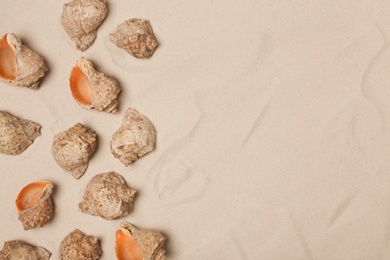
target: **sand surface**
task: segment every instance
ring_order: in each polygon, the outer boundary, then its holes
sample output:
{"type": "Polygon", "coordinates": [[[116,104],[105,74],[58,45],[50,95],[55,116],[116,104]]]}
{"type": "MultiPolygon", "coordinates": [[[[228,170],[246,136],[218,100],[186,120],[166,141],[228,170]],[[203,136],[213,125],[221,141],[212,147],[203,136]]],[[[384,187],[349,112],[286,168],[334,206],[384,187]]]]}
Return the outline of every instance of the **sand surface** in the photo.
{"type": "Polygon", "coordinates": [[[59,244],[65,236],[76,228],[100,238],[104,260],[115,259],[114,233],[123,220],[140,227],[161,230],[168,238],[167,257],[173,260],[224,259],[390,259],[390,4],[379,0],[348,0],[288,1],[260,0],[232,1],[228,0],[196,1],[109,0],[109,11],[92,46],[83,53],[77,50],[62,28],[60,18],[64,1],[30,0],[2,0],[0,4],[0,34],[14,32],[29,47],[43,55],[50,70],[38,91],[0,84],[0,109],[42,124],[42,134],[23,154],[16,156],[0,155],[0,248],[6,240],[21,239],[52,251],[52,259],[57,259],[59,244]],[[128,185],[138,191],[133,212],[124,219],[109,221],[78,212],[78,206],[87,183],[94,175],[114,170],[124,177],[128,185]],[[122,86],[119,111],[114,115],[80,108],[71,96],[68,80],[73,63],[82,56],[93,61],[97,69],[116,77],[122,86]],[[133,107],[150,118],[158,132],[157,150],[126,168],[110,153],[109,142],[128,107],[133,107]],[[54,134],[78,123],[83,123],[98,133],[98,147],[84,176],[76,181],[57,165],[50,152],[54,134]],[[55,219],[44,228],[24,232],[13,203],[22,187],[37,180],[48,180],[54,183],[55,219]],[[160,45],[150,60],[137,60],[112,44],[108,36],[119,24],[130,18],[142,18],[150,20],[160,45]]]}

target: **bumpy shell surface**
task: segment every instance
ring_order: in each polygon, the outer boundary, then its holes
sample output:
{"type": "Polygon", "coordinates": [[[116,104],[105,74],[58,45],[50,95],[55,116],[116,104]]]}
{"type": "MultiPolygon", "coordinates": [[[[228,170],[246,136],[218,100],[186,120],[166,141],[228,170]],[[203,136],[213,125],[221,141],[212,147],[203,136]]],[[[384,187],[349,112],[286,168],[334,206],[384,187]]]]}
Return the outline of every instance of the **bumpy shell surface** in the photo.
{"type": "Polygon", "coordinates": [[[51,253],[45,249],[41,247],[35,246],[33,246],[23,241],[19,240],[12,240],[14,241],[9,241],[5,242],[2,251],[0,251],[0,260],[48,260],[50,257],[51,253]]]}
{"type": "Polygon", "coordinates": [[[48,70],[43,59],[40,55],[23,45],[20,40],[19,37],[12,33],[8,33],[3,36],[0,41],[0,80],[1,80],[10,84],[33,89],[37,89],[41,79],[48,70]]]}
{"type": "Polygon", "coordinates": [[[6,112],[0,111],[0,153],[12,155],[16,155],[21,153],[27,149],[34,141],[37,137],[41,135],[40,130],[41,126],[34,122],[27,120],[18,118],[6,112]]]}
{"type": "Polygon", "coordinates": [[[54,186],[52,183],[44,181],[45,182],[41,182],[31,183],[23,188],[20,192],[16,200],[17,210],[18,208],[19,220],[22,222],[24,230],[43,227],[53,218],[54,212],[51,197],[50,197],[54,186]]]}
{"type": "Polygon", "coordinates": [[[80,210],[85,213],[101,217],[108,220],[121,218],[129,214],[133,206],[133,202],[136,192],[136,191],[128,187],[122,177],[122,176],[114,172],[109,172],[96,175],[88,183],[84,193],[83,201],[79,205],[80,210]]]}
{"type": "Polygon", "coordinates": [[[107,13],[107,9],[106,0],[73,0],[68,3],[64,4],[61,18],[61,22],[64,29],[68,35],[75,44],[78,50],[85,51],[94,41],[96,37],[98,28],[101,24],[105,18],[107,13]]]}
{"type": "Polygon", "coordinates": [[[121,227],[116,233],[116,250],[117,258],[120,260],[132,259],[137,260],[166,260],[164,245],[165,247],[166,237],[159,232],[151,230],[142,229],[138,229],[132,225],[124,222],[119,226],[121,227]],[[132,258],[128,256],[131,254],[132,258]]]}
{"type": "Polygon", "coordinates": [[[122,162],[126,167],[132,163],[155,149],[156,143],[156,131],[153,125],[149,119],[145,116],[141,114],[135,109],[129,108],[127,110],[120,127],[113,135],[110,145],[112,154],[122,162]]]}
{"type": "Polygon", "coordinates": [[[98,238],[91,236],[89,236],[77,229],[76,229],[65,237],[62,241],[60,245],[59,254],[60,254],[59,259],[62,260],[98,260],[102,252],[100,246],[98,238]]]}
{"type": "Polygon", "coordinates": [[[151,57],[158,45],[157,41],[152,28],[149,21],[140,19],[131,19],[121,23],[111,35],[110,33],[110,40],[118,47],[123,49],[135,57],[143,59],[151,57]]]}
{"type": "Polygon", "coordinates": [[[67,172],[73,176],[76,179],[80,178],[86,170],[90,158],[94,152],[96,148],[96,136],[95,132],[81,124],[77,123],[76,125],[66,130],[56,134],[54,137],[54,140],[52,148],[52,153],[54,158],[58,164],[60,166],[67,172]]]}
{"type": "Polygon", "coordinates": [[[118,104],[117,97],[121,90],[121,88],[116,80],[112,77],[95,70],[92,63],[82,56],[76,63],[73,68],[70,78],[70,85],[73,96],[80,106],[87,108],[92,108],[101,111],[116,113],[118,104]]]}

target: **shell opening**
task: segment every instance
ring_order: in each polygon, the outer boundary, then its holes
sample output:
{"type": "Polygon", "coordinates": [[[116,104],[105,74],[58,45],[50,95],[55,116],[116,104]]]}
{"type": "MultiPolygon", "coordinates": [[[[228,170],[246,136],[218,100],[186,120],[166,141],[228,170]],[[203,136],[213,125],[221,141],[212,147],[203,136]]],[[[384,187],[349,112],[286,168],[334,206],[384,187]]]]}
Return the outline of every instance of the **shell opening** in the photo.
{"type": "Polygon", "coordinates": [[[73,97],[82,105],[88,106],[92,106],[92,91],[90,86],[88,77],[81,69],[78,65],[75,65],[72,70],[70,78],[70,86],[73,97]]]}
{"type": "Polygon", "coordinates": [[[116,232],[116,253],[118,260],[142,260],[142,256],[141,251],[139,246],[132,236],[128,230],[120,229],[116,232]]]}
{"type": "Polygon", "coordinates": [[[0,78],[1,78],[7,81],[14,82],[16,79],[17,72],[18,68],[16,60],[16,56],[15,51],[12,46],[9,45],[7,39],[7,34],[5,34],[0,40],[0,78]]]}
{"type": "Polygon", "coordinates": [[[46,182],[34,182],[36,183],[31,183],[24,187],[20,192],[16,200],[16,203],[17,209],[19,213],[34,206],[42,196],[46,187],[49,184],[46,182]]]}

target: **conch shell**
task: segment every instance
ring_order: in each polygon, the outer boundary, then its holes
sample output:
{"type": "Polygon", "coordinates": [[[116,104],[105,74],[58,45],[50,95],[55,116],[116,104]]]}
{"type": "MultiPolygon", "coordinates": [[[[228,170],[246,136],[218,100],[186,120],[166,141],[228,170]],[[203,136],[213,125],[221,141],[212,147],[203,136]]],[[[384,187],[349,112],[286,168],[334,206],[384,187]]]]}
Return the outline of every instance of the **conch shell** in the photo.
{"type": "Polygon", "coordinates": [[[21,153],[27,149],[34,141],[37,137],[41,135],[40,130],[41,126],[34,122],[27,120],[18,118],[6,112],[0,111],[0,153],[12,155],[16,155],[21,153]]]}
{"type": "Polygon", "coordinates": [[[22,222],[24,230],[42,227],[46,225],[53,217],[54,213],[51,199],[51,195],[53,188],[53,184],[46,181],[37,182],[31,183],[26,186],[22,189],[17,197],[16,201],[16,205],[19,216],[19,220],[22,222]]]}
{"type": "Polygon", "coordinates": [[[156,131],[150,120],[145,116],[141,114],[136,110],[131,108],[128,108],[119,129],[113,134],[112,139],[110,143],[111,151],[115,158],[117,158],[126,166],[127,166],[155,149],[156,143],[156,131]]]}
{"type": "Polygon", "coordinates": [[[76,179],[80,178],[84,173],[87,169],[89,160],[96,148],[96,136],[95,132],[81,124],[77,123],[76,125],[66,130],[56,134],[54,137],[54,141],[52,147],[52,153],[54,158],[59,165],[61,167],[70,174],[76,179]]]}
{"type": "Polygon", "coordinates": [[[88,108],[92,108],[101,111],[116,113],[118,104],[117,97],[121,90],[121,88],[116,80],[112,77],[95,70],[92,63],[83,57],[77,61],[72,70],[70,78],[70,86],[73,97],[78,102],[81,107],[88,108]]]}
{"type": "Polygon", "coordinates": [[[68,35],[75,44],[78,50],[85,51],[94,41],[97,35],[97,30],[105,18],[107,13],[107,9],[106,0],[73,0],[68,3],[64,4],[61,18],[61,22],[64,29],[68,35]]]}
{"type": "Polygon", "coordinates": [[[22,87],[27,87],[33,89],[37,89],[41,79],[48,70],[43,59],[40,55],[23,45],[20,40],[19,37],[12,33],[7,33],[0,40],[0,80],[8,83],[12,85],[16,85],[22,87]]]}
{"type": "Polygon", "coordinates": [[[42,247],[37,246],[33,246],[23,241],[19,240],[14,240],[10,241],[6,241],[1,252],[0,250],[0,260],[49,260],[51,253],[42,247]]]}
{"type": "Polygon", "coordinates": [[[140,19],[131,19],[121,23],[111,35],[110,33],[110,40],[118,47],[123,49],[135,57],[141,59],[150,58],[153,54],[158,45],[157,41],[152,28],[149,21],[140,19]]]}
{"type": "Polygon", "coordinates": [[[60,254],[59,259],[62,260],[98,260],[102,252],[100,246],[98,238],[93,236],[89,236],[77,229],[76,229],[65,237],[62,241],[60,245],[59,254],[60,254]]]}
{"type": "Polygon", "coordinates": [[[166,259],[164,245],[165,245],[166,237],[159,232],[151,230],[141,229],[136,229],[133,225],[124,222],[119,226],[121,227],[116,233],[116,253],[118,260],[164,260],[166,259]]]}
{"type": "Polygon", "coordinates": [[[89,181],[85,190],[83,200],[79,205],[79,209],[83,212],[89,214],[102,217],[103,218],[109,220],[121,218],[129,214],[132,208],[136,191],[128,187],[122,177],[122,176],[114,172],[109,172],[96,175],[89,181]]]}

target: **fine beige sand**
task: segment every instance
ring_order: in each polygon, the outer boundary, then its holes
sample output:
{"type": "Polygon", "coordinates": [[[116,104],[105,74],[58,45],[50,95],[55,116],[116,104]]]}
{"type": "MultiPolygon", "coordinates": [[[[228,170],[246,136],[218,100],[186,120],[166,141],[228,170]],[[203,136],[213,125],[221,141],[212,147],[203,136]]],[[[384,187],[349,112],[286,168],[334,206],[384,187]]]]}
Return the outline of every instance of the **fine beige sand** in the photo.
{"type": "Polygon", "coordinates": [[[140,227],[160,230],[168,237],[167,256],[171,260],[229,259],[390,259],[390,2],[375,0],[317,0],[285,1],[263,0],[232,1],[228,0],[198,1],[108,0],[109,11],[92,46],[84,53],[77,51],[59,23],[64,1],[27,0],[2,0],[0,4],[0,34],[12,32],[18,35],[27,46],[44,56],[50,71],[37,91],[0,83],[0,109],[42,124],[42,134],[25,152],[17,156],[0,155],[0,249],[6,240],[21,239],[52,251],[52,259],[57,259],[60,242],[70,232],[77,228],[100,239],[105,260],[115,259],[115,231],[123,220],[140,227]],[[78,206],[86,184],[94,175],[114,170],[124,177],[128,185],[138,191],[133,212],[123,219],[110,221],[78,212],[78,206]],[[73,63],[82,56],[90,59],[98,70],[116,77],[123,88],[118,113],[114,115],[80,108],[71,96],[68,80],[73,63]],[[157,149],[129,167],[125,167],[110,153],[109,142],[129,106],[148,116],[157,129],[157,149]],[[98,132],[98,147],[84,176],[76,181],[57,165],[51,155],[51,146],[54,134],[73,126],[77,121],[98,132]],[[24,231],[18,218],[14,202],[20,188],[39,179],[54,182],[55,219],[44,228],[24,231]],[[130,18],[142,18],[150,20],[160,45],[150,60],[137,60],[109,42],[109,35],[117,25],[130,18]]]}

